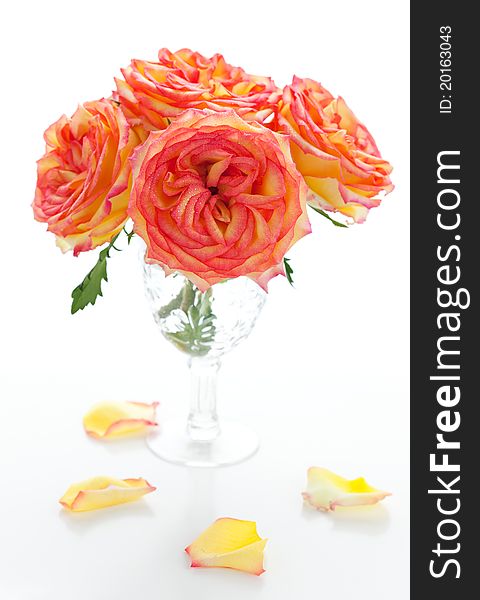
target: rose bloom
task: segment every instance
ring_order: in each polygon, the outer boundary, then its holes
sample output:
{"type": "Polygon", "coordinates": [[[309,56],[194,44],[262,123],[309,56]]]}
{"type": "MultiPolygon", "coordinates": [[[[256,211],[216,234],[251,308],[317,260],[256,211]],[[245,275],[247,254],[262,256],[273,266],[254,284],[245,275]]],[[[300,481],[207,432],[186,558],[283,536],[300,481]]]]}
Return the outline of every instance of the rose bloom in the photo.
{"type": "Polygon", "coordinates": [[[290,156],[288,139],[269,130],[259,124],[246,122],[232,110],[221,113],[191,109],[187,111],[165,130],[151,133],[145,143],[137,149],[132,159],[134,178],[129,210],[136,231],[147,244],[146,260],[163,266],[167,274],[176,271],[181,272],[202,291],[227,278],[248,276],[265,289],[270,278],[283,272],[283,257],[296,241],[311,231],[306,211],[306,187],[290,156]]]}
{"type": "Polygon", "coordinates": [[[240,68],[229,65],[220,53],[208,58],[185,48],[174,53],[164,48],[159,51],[158,62],[132,60],[130,66],[121,70],[125,80],[116,79],[117,91],[115,98],[120,102],[125,114],[132,125],[142,124],[147,130],[157,130],[166,128],[171,121],[187,108],[208,109],[219,111],[232,108],[245,119],[262,122],[273,113],[281,92],[270,78],[250,75],[240,68]]]}
{"type": "Polygon", "coordinates": [[[360,223],[364,221],[370,208],[378,206],[381,200],[375,197],[381,192],[389,193],[393,188],[389,175],[392,169],[391,165],[381,157],[373,138],[364,125],[360,123],[341,97],[335,99],[325,88],[313,80],[294,77],[292,85],[285,87],[277,116],[279,130],[290,135],[292,156],[310,190],[308,201],[315,207],[331,211],[338,211],[360,223]]]}
{"type": "Polygon", "coordinates": [[[128,124],[122,112],[114,102],[106,99],[81,104],[70,119],[63,116],[46,130],[44,136],[46,143],[46,154],[37,162],[37,185],[33,207],[36,220],[48,223],[48,230],[57,235],[57,245],[64,251],[73,249],[75,255],[100,245],[109,240],[121,230],[127,218],[127,209],[131,185],[131,167],[128,159],[136,145],[141,141],[139,136],[128,124]]]}

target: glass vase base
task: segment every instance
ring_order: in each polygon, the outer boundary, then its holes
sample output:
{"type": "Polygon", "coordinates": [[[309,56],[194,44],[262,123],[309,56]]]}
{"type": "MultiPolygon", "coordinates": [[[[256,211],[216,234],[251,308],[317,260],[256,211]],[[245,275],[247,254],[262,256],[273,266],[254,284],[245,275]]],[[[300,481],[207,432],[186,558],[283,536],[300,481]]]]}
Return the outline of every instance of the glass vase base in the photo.
{"type": "Polygon", "coordinates": [[[210,441],[196,441],[190,438],[187,433],[185,420],[177,419],[172,419],[160,424],[162,425],[148,436],[146,442],[149,449],[158,457],[168,462],[189,467],[217,467],[237,464],[244,461],[254,455],[259,447],[259,438],[255,431],[244,425],[236,422],[222,421],[220,434],[214,439],[210,441]]]}

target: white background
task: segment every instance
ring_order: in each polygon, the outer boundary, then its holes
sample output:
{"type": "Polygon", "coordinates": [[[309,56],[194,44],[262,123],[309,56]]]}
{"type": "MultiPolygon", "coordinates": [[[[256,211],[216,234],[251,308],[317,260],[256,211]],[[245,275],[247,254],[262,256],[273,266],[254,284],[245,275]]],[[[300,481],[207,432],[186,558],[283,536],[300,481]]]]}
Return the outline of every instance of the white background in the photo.
{"type": "Polygon", "coordinates": [[[382,0],[322,2],[199,1],[63,2],[10,2],[2,17],[1,171],[2,223],[0,234],[1,286],[0,523],[0,597],[4,600],[242,599],[281,600],[316,598],[405,600],[408,596],[409,490],[408,291],[408,2],[386,3],[382,0]],[[273,76],[279,86],[289,82],[292,74],[312,77],[346,100],[373,133],[384,156],[393,163],[396,189],[363,225],[341,230],[312,213],[313,231],[289,253],[295,272],[296,290],[281,277],[272,282],[268,302],[251,338],[225,359],[220,381],[221,413],[251,422],[263,437],[259,455],[240,466],[207,472],[166,465],[149,453],[142,440],[104,444],[87,439],[81,427],[82,414],[95,402],[106,399],[162,402],[163,414],[181,409],[189,388],[185,359],[162,339],[147,309],[135,252],[118,254],[110,263],[110,280],[98,305],[72,317],[69,313],[70,293],[96,260],[93,252],[77,258],[62,255],[43,225],[34,222],[30,208],[35,186],[35,161],[43,153],[42,131],[63,113],[72,114],[78,102],[111,94],[114,76],[132,57],[154,59],[161,45],[174,50],[187,46],[208,55],[220,50],[230,62],[251,72],[273,76]],[[220,515],[256,520],[260,535],[267,537],[266,572],[259,578],[235,571],[190,569],[183,548],[220,515]],[[394,493],[377,507],[323,514],[301,507],[307,467],[322,465],[348,477],[364,475],[371,484],[394,493]],[[56,502],[70,483],[99,474],[146,478],[159,489],[138,503],[80,515],[66,514],[56,502]]]}

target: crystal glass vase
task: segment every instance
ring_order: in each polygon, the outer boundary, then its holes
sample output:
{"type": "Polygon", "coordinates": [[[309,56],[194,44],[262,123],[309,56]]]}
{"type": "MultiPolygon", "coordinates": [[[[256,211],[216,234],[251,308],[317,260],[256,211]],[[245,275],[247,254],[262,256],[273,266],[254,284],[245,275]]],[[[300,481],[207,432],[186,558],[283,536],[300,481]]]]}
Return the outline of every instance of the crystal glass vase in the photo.
{"type": "Polygon", "coordinates": [[[183,275],[176,273],[166,276],[162,268],[157,265],[147,264],[142,260],[146,293],[156,322],[165,338],[187,356],[191,379],[191,396],[187,419],[172,419],[161,423],[158,430],[151,433],[147,440],[148,447],[158,456],[168,461],[189,466],[206,467],[234,464],[240,462],[253,455],[258,448],[259,441],[255,432],[246,426],[239,423],[219,420],[217,412],[216,380],[222,356],[231,350],[249,335],[265,302],[266,294],[256,283],[244,276],[216,284],[203,293],[183,275]]]}

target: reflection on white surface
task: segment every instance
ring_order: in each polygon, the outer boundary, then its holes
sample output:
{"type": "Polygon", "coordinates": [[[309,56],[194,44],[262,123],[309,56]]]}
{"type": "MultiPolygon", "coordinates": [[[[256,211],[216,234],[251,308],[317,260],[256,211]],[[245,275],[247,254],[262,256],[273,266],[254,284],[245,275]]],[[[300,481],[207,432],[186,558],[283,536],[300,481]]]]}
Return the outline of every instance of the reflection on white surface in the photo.
{"type": "Polygon", "coordinates": [[[59,517],[68,529],[75,534],[82,536],[86,535],[93,529],[100,526],[105,527],[104,523],[120,523],[124,517],[131,519],[142,519],[155,517],[155,512],[147,503],[140,500],[140,501],[132,503],[113,506],[107,509],[81,512],[75,513],[67,511],[63,509],[59,509],[59,517]]]}
{"type": "MultiPolygon", "coordinates": [[[[142,440],[95,442],[88,439],[81,429],[82,397],[69,397],[71,415],[65,428],[46,438],[38,434],[35,455],[16,441],[15,431],[10,431],[8,446],[15,449],[15,465],[2,453],[2,467],[15,487],[2,496],[2,511],[8,515],[2,540],[2,572],[1,586],[9,593],[17,592],[19,578],[28,564],[28,577],[35,582],[36,595],[29,596],[30,589],[12,598],[60,599],[66,589],[74,600],[83,600],[86,594],[94,600],[102,600],[114,592],[116,599],[126,600],[144,588],[147,599],[168,594],[169,600],[183,600],[193,594],[202,600],[227,597],[238,600],[248,597],[263,599],[306,597],[319,585],[345,600],[354,587],[370,586],[370,597],[379,598],[387,579],[396,575],[399,563],[407,571],[408,470],[394,467],[386,457],[387,443],[381,456],[372,448],[364,448],[356,457],[352,468],[352,458],[333,431],[334,424],[345,421],[341,410],[333,409],[320,427],[313,414],[296,417],[304,420],[302,439],[291,437],[286,445],[286,436],[291,432],[289,415],[277,414],[275,423],[265,415],[255,423],[265,440],[258,455],[242,465],[219,469],[191,469],[170,465],[152,456],[142,440]],[[216,518],[227,516],[257,521],[259,533],[268,539],[265,555],[265,572],[260,578],[227,570],[190,569],[184,549],[216,518]],[[304,505],[300,494],[305,484],[307,467],[320,461],[347,474],[361,470],[395,493],[379,505],[338,510],[324,514],[304,505]],[[86,513],[67,513],[56,502],[70,482],[98,472],[124,477],[144,476],[158,489],[138,502],[86,513]]],[[[48,392],[37,385],[35,400],[31,389],[29,406],[30,442],[37,438],[33,426],[47,410],[45,421],[52,422],[65,401],[61,396],[38,405],[38,397],[47,398],[48,392]]],[[[393,591],[393,598],[405,600],[402,596],[393,591]]]]}
{"type": "Polygon", "coordinates": [[[302,511],[302,517],[310,521],[321,518],[328,519],[331,525],[335,530],[349,534],[355,534],[359,533],[371,536],[385,533],[388,529],[390,524],[390,515],[388,509],[382,504],[377,504],[373,506],[362,506],[346,508],[339,507],[334,511],[326,513],[322,513],[304,505],[302,511]]]}

